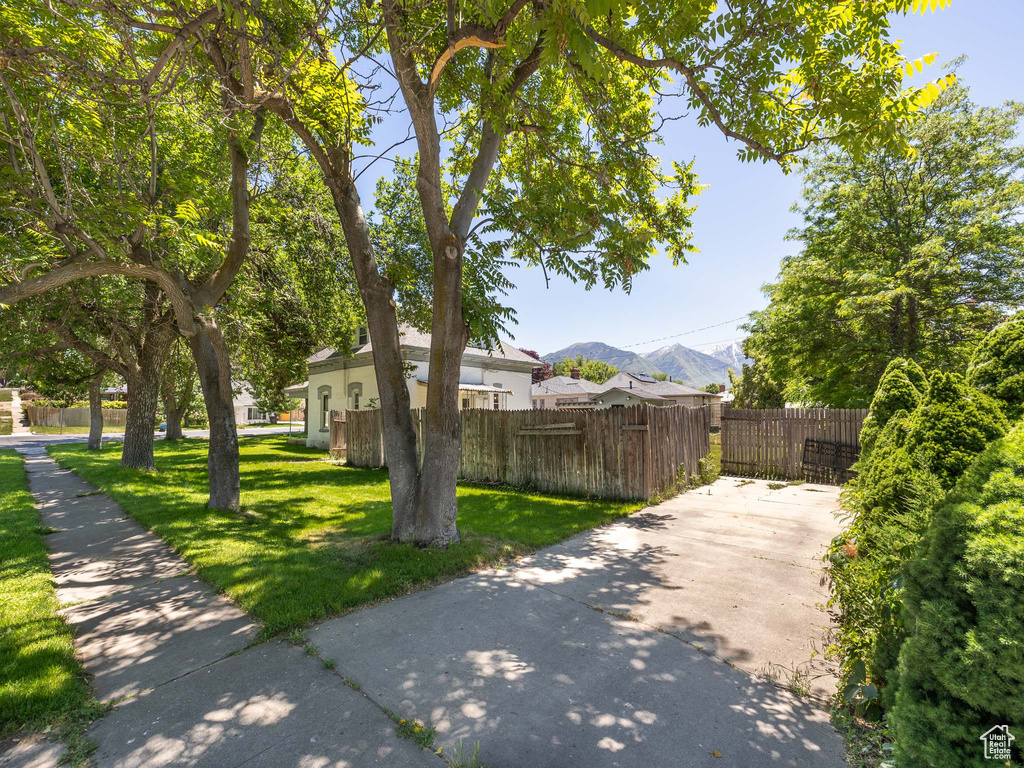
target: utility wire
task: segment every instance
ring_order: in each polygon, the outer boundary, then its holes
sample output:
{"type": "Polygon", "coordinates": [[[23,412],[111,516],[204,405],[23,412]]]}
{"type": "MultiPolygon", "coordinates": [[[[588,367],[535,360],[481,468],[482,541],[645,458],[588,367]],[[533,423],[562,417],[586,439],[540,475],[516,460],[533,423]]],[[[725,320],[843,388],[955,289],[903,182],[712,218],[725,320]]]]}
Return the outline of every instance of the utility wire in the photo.
{"type": "Polygon", "coordinates": [[[619,348],[627,348],[634,347],[681,337],[736,322],[748,318],[747,313],[745,315],[735,318],[710,325],[680,333],[667,336],[619,346],[619,348]]]}

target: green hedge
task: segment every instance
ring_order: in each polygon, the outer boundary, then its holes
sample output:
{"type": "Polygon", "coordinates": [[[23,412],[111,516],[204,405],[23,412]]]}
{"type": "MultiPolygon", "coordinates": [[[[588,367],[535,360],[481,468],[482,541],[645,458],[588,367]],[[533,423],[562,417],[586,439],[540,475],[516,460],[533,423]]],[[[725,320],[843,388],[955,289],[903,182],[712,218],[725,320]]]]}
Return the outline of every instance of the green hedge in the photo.
{"type": "Polygon", "coordinates": [[[1005,438],[991,444],[975,462],[945,502],[938,507],[923,543],[907,569],[905,600],[911,632],[900,654],[898,690],[890,716],[896,738],[896,758],[900,768],[941,766],[951,768],[1000,764],[984,758],[980,736],[995,725],[1008,725],[1017,738],[1010,764],[1020,765],[1024,740],[1024,424],[1020,424],[1005,438]]]}
{"type": "Polygon", "coordinates": [[[831,650],[840,659],[845,696],[867,710],[890,703],[895,692],[890,683],[907,630],[902,601],[904,566],[913,556],[930,522],[935,507],[977,454],[1008,429],[1004,417],[991,399],[968,386],[962,376],[937,372],[929,378],[927,392],[911,414],[902,409],[890,412],[893,403],[913,401],[908,377],[898,371],[889,371],[872,405],[876,425],[885,422],[870,452],[857,463],[858,475],[842,498],[850,520],[845,530],[831,544],[825,560],[832,587],[829,606],[837,625],[836,643],[831,650]]]}

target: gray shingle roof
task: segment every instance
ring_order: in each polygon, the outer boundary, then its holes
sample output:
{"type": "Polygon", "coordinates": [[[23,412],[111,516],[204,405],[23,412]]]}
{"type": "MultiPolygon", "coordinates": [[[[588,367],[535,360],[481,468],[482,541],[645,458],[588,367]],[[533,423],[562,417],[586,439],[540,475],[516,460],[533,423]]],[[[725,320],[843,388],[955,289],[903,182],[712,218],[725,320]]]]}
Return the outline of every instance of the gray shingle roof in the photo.
{"type": "Polygon", "coordinates": [[[532,385],[531,391],[534,396],[541,395],[580,395],[597,394],[604,390],[605,386],[583,379],[574,379],[568,376],[556,376],[532,385]]]}

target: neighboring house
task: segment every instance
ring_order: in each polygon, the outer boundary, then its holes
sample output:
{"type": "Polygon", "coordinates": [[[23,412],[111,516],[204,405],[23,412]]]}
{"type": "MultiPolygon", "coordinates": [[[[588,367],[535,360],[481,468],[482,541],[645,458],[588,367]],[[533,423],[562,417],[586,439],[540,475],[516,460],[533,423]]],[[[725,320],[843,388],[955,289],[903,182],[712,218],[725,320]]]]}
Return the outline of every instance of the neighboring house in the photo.
{"type": "Polygon", "coordinates": [[[270,416],[256,406],[249,384],[245,381],[233,382],[234,397],[233,395],[233,403],[236,424],[264,423],[270,421],[270,416]]]}
{"type": "MultiPolygon", "coordinates": [[[[307,446],[329,448],[329,414],[331,410],[361,409],[377,407],[379,402],[372,347],[365,328],[361,328],[351,356],[332,348],[321,350],[308,359],[309,379],[303,392],[302,384],[287,388],[286,393],[307,399],[307,446]]],[[[466,347],[460,368],[459,405],[461,409],[481,408],[499,410],[530,409],[530,387],[536,360],[507,343],[502,343],[494,350],[466,347]]],[[[430,335],[406,326],[400,326],[401,355],[408,372],[407,384],[412,408],[425,407],[429,366],[430,335]]]]}
{"type": "Polygon", "coordinates": [[[106,387],[102,389],[100,394],[101,400],[110,401],[124,401],[127,397],[127,386],[122,384],[123,385],[112,387],[106,387]]]}
{"type": "Polygon", "coordinates": [[[640,404],[697,406],[720,403],[721,395],[713,394],[669,381],[660,381],[646,375],[619,372],[602,384],[598,384],[577,378],[579,372],[574,369],[570,377],[555,377],[534,385],[532,392],[534,408],[590,407],[605,408],[640,404]]]}
{"type": "Polygon", "coordinates": [[[680,405],[692,407],[718,403],[721,398],[721,394],[714,394],[670,381],[659,381],[648,375],[619,372],[604,383],[605,390],[598,399],[606,402],[598,403],[599,407],[622,404],[621,396],[643,399],[643,401],[666,405],[680,405]],[[610,390],[617,390],[620,394],[612,394],[610,390]]]}
{"type": "Polygon", "coordinates": [[[580,378],[578,368],[573,368],[570,376],[555,376],[532,385],[531,390],[531,404],[534,409],[553,409],[567,407],[593,407],[592,396],[599,393],[604,389],[603,385],[580,378]]]}

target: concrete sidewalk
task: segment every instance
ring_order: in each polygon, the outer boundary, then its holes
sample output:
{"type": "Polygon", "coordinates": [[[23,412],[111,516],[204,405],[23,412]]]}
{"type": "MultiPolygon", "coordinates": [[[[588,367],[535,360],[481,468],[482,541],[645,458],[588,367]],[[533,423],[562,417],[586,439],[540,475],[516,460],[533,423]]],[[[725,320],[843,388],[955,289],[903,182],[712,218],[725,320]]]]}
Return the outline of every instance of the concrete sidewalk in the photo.
{"type": "MultiPolygon", "coordinates": [[[[66,619],[76,629],[76,648],[97,698],[118,704],[114,711],[93,725],[88,734],[99,745],[91,764],[121,768],[173,765],[178,766],[413,766],[441,764],[437,757],[396,736],[394,726],[372,701],[350,688],[301,649],[274,642],[250,647],[260,628],[233,603],[193,576],[187,564],[153,534],[125,515],[115,502],[51,460],[42,446],[23,446],[30,487],[40,509],[43,524],[59,530],[46,537],[58,596],[66,619]]],[[[53,766],[60,752],[44,742],[26,740],[0,756],[2,768],[53,766]]]]}
{"type": "MultiPolygon", "coordinates": [[[[769,666],[796,668],[807,662],[827,617],[814,605],[821,598],[817,553],[833,534],[836,489],[805,486],[771,490],[766,483],[723,478],[708,489],[693,491],[620,522],[573,538],[508,569],[486,572],[325,623],[308,636],[381,704],[436,725],[444,749],[480,741],[482,760],[495,768],[586,766],[704,766],[750,768],[784,765],[838,768],[844,765],[843,746],[823,706],[753,674],[769,666]]],[[[829,678],[817,678],[819,693],[829,692],[829,678]]]]}

